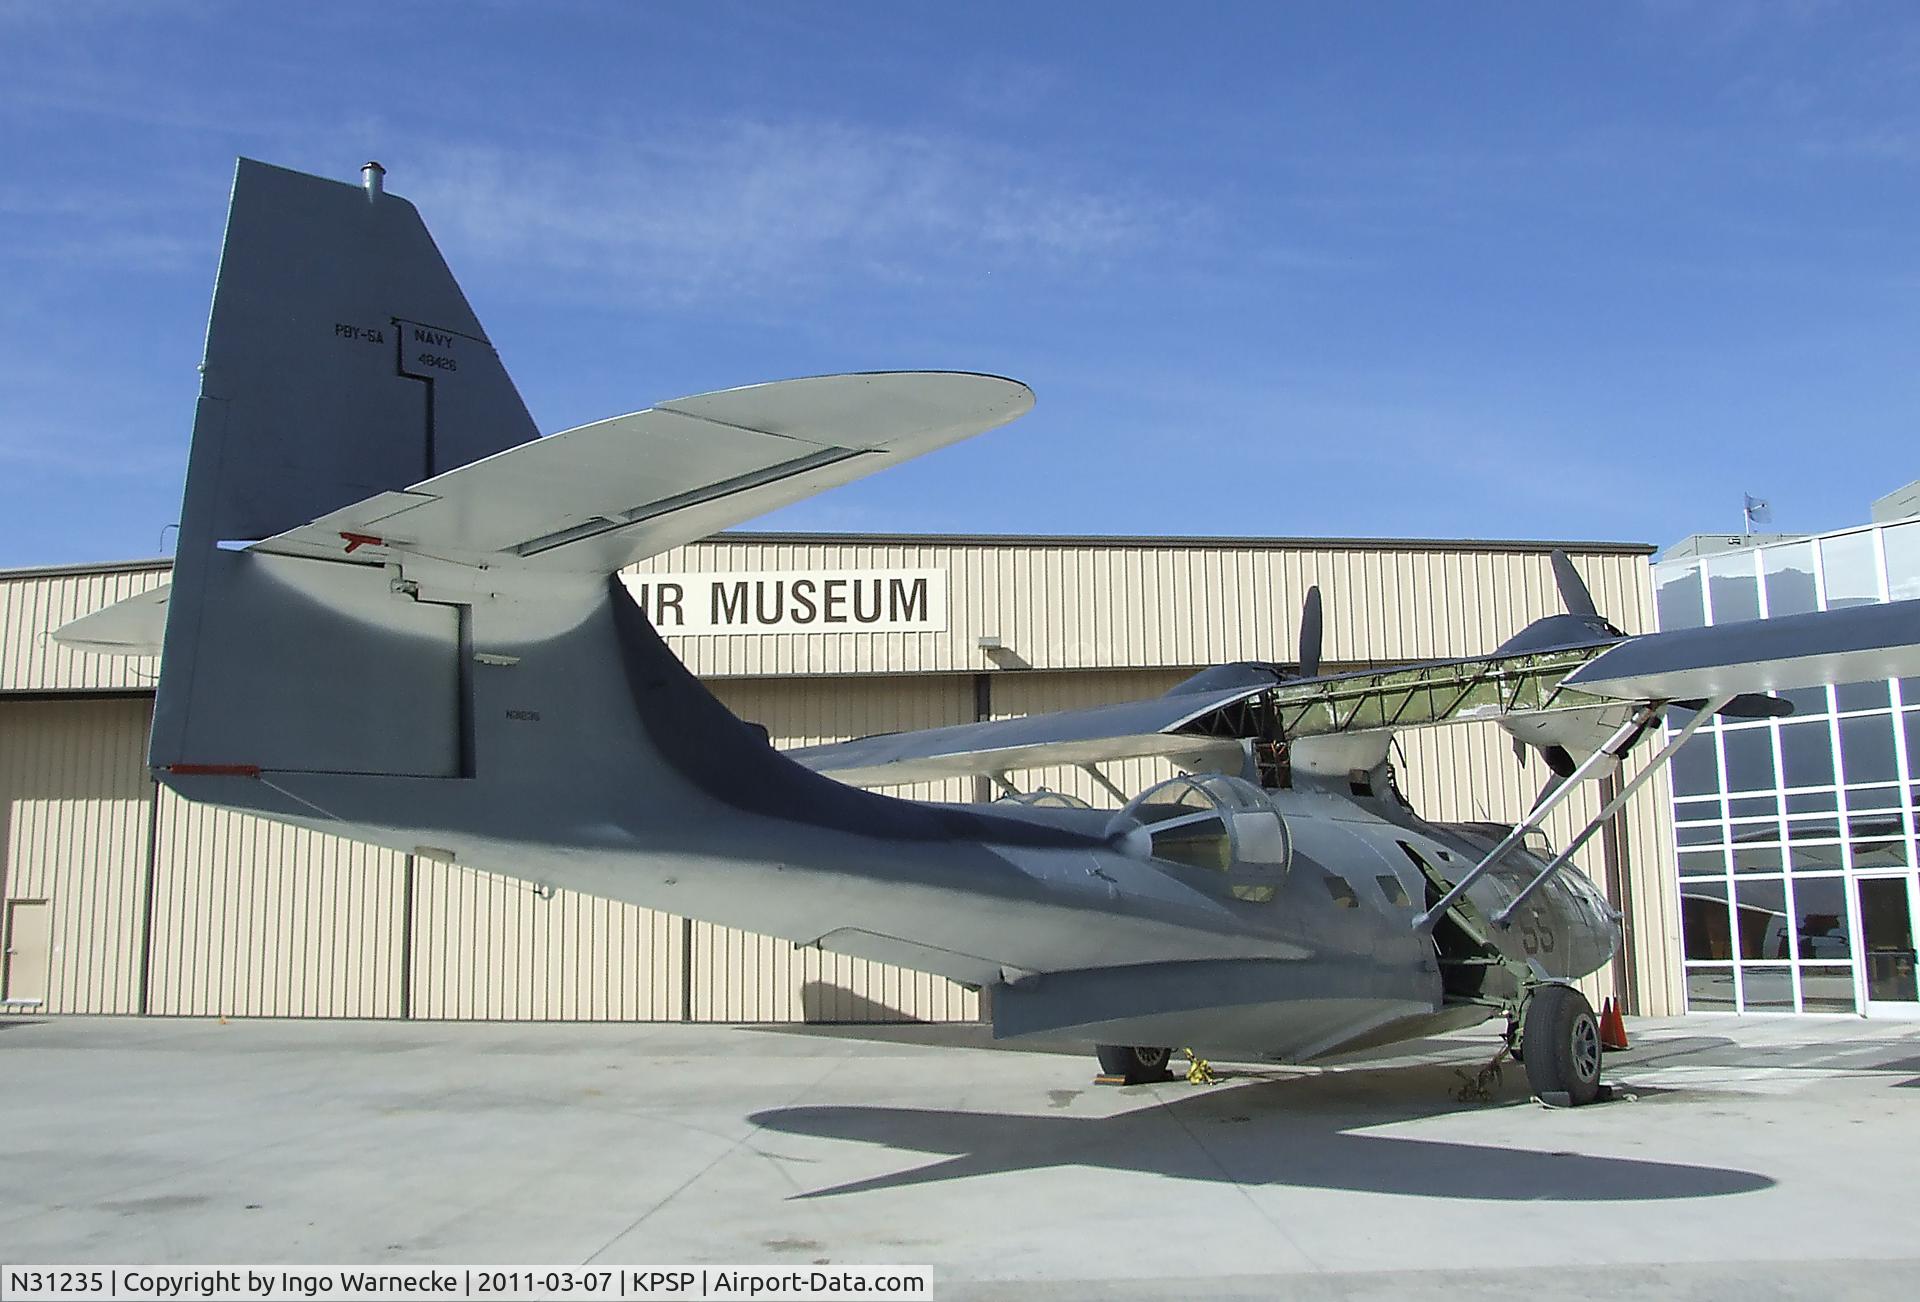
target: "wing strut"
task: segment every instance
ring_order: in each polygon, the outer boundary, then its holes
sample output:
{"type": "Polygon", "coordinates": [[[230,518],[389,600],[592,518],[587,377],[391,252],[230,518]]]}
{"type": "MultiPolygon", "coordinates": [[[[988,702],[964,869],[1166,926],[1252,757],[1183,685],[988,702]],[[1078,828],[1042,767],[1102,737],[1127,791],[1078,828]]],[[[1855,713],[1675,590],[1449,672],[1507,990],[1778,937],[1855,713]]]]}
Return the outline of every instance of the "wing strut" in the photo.
{"type": "MultiPolygon", "coordinates": [[[[1488,871],[1578,788],[1583,781],[1605,760],[1617,758],[1617,749],[1625,746],[1656,718],[1664,707],[1664,702],[1644,703],[1597,749],[1576,767],[1563,783],[1533,809],[1478,863],[1458,880],[1439,900],[1412,921],[1415,931],[1431,931],[1441,917],[1488,871]]],[[[1527,888],[1530,892],[1558,866],[1557,862],[1527,888]]],[[[1708,710],[1696,715],[1695,722],[1712,712],[1708,710]]]]}
{"type": "Polygon", "coordinates": [[[1112,782],[1096,764],[1090,762],[1078,766],[1085,772],[1097,783],[1119,800],[1122,806],[1128,804],[1129,798],[1116,784],[1112,782]]]}
{"type": "Polygon", "coordinates": [[[1660,770],[1671,757],[1707,719],[1713,716],[1731,697],[1711,698],[1687,723],[1618,793],[1555,858],[1491,920],[1496,926],[1507,927],[1514,913],[1553,875],[1568,863],[1573,855],[1603,826],[1652,775],[1660,770]]]}

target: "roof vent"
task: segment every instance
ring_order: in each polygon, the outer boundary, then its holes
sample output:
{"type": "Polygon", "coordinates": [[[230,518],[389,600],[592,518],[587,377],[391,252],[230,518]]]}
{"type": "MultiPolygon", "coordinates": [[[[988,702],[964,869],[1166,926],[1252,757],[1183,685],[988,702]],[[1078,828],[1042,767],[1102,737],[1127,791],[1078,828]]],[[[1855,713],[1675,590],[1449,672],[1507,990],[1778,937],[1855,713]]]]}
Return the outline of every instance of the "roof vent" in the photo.
{"type": "Polygon", "coordinates": [[[383,180],[386,170],[378,161],[369,161],[362,166],[363,185],[368,197],[369,202],[376,202],[383,192],[383,180]]]}

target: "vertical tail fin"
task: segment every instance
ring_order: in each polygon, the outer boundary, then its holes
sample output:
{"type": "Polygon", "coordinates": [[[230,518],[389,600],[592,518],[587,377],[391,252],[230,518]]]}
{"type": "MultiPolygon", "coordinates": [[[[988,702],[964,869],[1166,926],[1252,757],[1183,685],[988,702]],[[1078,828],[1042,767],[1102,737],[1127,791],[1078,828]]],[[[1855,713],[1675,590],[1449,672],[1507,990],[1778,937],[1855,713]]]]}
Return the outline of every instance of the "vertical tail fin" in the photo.
{"type": "Polygon", "coordinates": [[[415,208],[381,188],[378,164],[368,164],[368,185],[359,188],[243,159],[238,166],[203,364],[202,417],[197,421],[180,551],[228,539],[261,539],[387,489],[398,489],[538,436],[533,423],[415,208]],[[219,421],[204,415],[209,402],[224,404],[219,421]]]}
{"type": "Polygon", "coordinates": [[[155,767],[208,766],[431,773],[449,772],[446,712],[455,706],[458,620],[453,609],[396,602],[379,576],[223,549],[220,544],[262,539],[384,491],[395,490],[537,437],[533,422],[413,205],[384,191],[379,165],[369,164],[359,187],[243,160],[239,161],[202,369],[150,757],[155,767]],[[294,683],[327,695],[299,713],[315,725],[297,737],[263,720],[262,704],[289,691],[294,683]],[[367,661],[366,673],[340,673],[341,661],[367,661]]]}

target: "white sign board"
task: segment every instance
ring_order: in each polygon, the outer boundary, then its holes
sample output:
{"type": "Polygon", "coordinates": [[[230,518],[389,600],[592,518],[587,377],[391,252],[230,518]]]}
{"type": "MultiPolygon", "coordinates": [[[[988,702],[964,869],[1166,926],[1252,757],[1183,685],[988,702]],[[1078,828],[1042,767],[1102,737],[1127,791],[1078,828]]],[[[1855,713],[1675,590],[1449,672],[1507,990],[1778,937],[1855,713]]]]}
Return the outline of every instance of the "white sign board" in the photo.
{"type": "Polygon", "coordinates": [[[622,575],[627,587],[658,631],[665,635],[746,634],[806,632],[942,632],[948,628],[948,577],[945,569],[740,572],[707,574],[663,573],[622,575]]]}

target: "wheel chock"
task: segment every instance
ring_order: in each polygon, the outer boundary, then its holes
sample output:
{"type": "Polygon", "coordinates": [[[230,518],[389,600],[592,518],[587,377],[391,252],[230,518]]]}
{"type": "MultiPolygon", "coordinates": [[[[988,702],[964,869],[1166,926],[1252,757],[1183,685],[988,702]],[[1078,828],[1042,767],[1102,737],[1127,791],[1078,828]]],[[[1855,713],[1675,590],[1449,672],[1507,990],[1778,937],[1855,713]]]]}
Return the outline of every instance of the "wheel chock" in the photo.
{"type": "MultiPolygon", "coordinates": [[[[1601,1081],[1592,1104],[1619,1103],[1631,1103],[1639,1101],[1639,1095],[1625,1088],[1601,1081]]],[[[1573,1104],[1570,1095],[1561,1091],[1550,1091],[1533,1096],[1532,1101],[1545,1108],[1552,1109],[1571,1108],[1573,1104]]]]}

